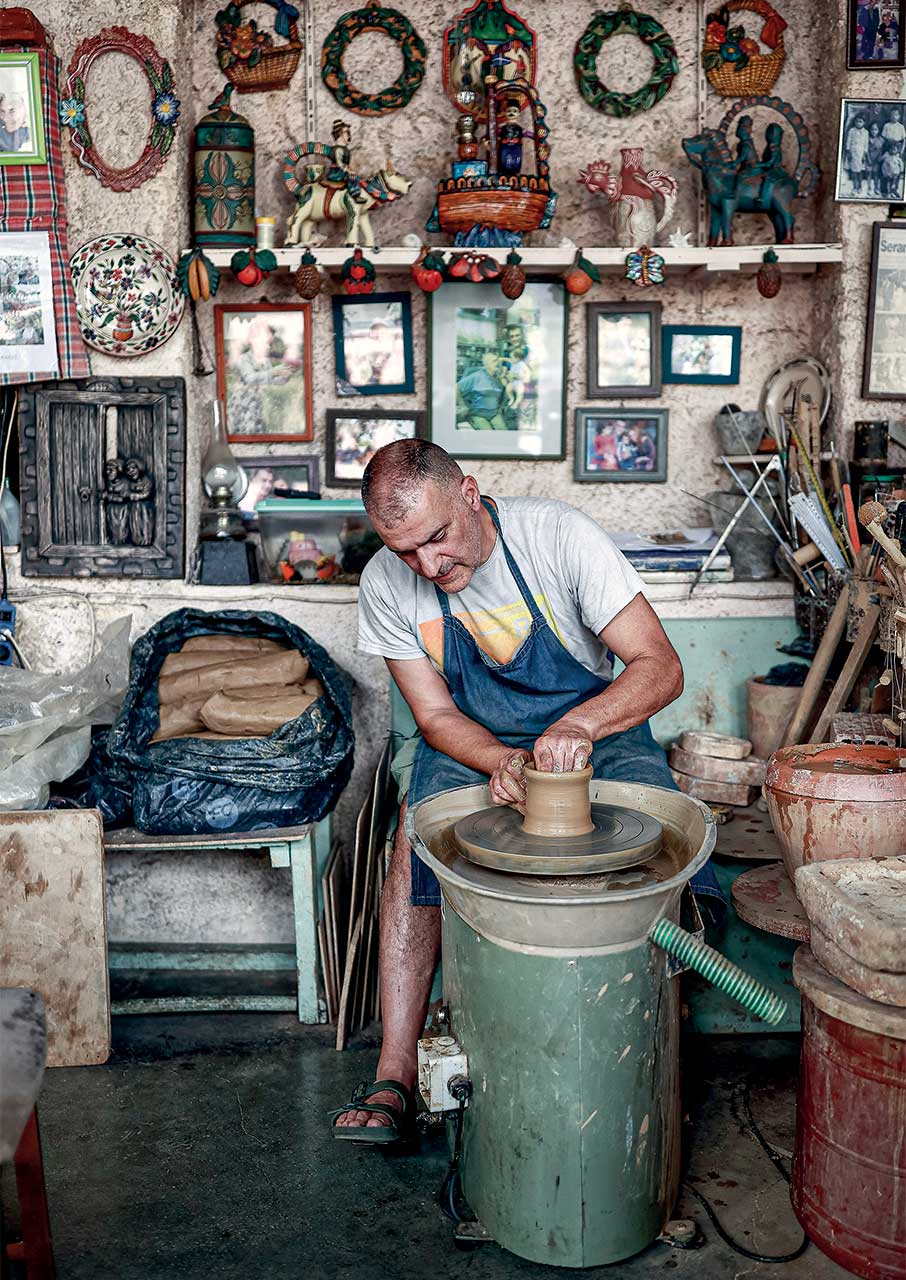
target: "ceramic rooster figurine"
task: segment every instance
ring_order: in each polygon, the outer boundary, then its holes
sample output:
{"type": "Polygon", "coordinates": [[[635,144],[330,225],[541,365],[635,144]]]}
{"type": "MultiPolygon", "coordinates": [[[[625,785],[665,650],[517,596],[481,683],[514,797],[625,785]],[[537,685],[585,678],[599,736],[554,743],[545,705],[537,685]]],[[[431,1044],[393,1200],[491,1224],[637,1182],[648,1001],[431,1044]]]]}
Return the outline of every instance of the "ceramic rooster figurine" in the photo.
{"type": "Polygon", "coordinates": [[[679,186],[674,178],[659,170],[644,171],[642,148],[625,148],[621,150],[622,164],[619,176],[612,174],[609,163],[602,160],[595,161],[579,173],[578,181],[594,194],[603,194],[608,200],[615,243],[620,247],[633,248],[643,244],[652,245],[656,243],[656,235],[672,217],[679,186]],[[656,197],[660,197],[663,207],[661,218],[657,217],[656,197]]]}

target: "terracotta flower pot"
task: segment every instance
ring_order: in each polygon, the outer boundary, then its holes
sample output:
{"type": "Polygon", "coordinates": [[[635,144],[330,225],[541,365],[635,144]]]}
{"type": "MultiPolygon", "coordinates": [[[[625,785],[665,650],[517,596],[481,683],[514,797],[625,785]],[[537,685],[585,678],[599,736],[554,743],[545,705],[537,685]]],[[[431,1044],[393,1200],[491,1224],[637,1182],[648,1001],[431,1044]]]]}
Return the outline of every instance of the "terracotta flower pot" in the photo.
{"type": "Polygon", "coordinates": [[[791,879],[797,867],[812,862],[843,858],[889,857],[906,852],[906,751],[888,747],[837,743],[791,746],[777,751],[769,760],[764,788],[773,828],[781,846],[784,864],[791,879]]]}
{"type": "Polygon", "coordinates": [[[781,746],[786,729],[803,692],[800,686],[787,686],[766,684],[762,675],[746,680],[747,720],[747,735],[752,744],[752,754],[765,760],[781,746]]]}

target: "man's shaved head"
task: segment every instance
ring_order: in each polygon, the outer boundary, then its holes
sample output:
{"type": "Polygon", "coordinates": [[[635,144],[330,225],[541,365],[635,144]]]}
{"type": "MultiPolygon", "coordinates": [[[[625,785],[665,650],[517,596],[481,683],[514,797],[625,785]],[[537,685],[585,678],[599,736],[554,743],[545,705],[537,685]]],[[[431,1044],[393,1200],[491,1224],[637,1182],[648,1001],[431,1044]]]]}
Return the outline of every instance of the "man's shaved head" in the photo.
{"type": "Polygon", "coordinates": [[[394,442],[379,449],[368,464],[363,475],[361,494],[366,510],[384,526],[391,527],[398,525],[414,507],[427,484],[432,483],[442,490],[459,491],[465,477],[459,465],[439,445],[420,439],[408,439],[394,442]]]}
{"type": "Polygon", "coordinates": [[[374,528],[388,549],[399,557],[411,570],[447,593],[463,591],[476,569],[489,557],[496,539],[495,525],[483,507],[477,482],[473,476],[465,476],[456,462],[440,446],[417,438],[391,443],[377,451],[364,471],[361,494],[374,528]]]}

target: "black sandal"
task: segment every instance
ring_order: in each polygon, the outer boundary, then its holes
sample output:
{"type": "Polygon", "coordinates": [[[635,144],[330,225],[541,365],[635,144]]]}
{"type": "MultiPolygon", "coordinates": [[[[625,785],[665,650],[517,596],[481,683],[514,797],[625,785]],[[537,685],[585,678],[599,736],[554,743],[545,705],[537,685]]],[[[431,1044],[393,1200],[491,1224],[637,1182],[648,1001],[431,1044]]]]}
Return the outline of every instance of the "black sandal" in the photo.
{"type": "Polygon", "coordinates": [[[336,1139],[378,1145],[400,1141],[411,1134],[414,1100],[412,1092],[399,1082],[392,1080],[379,1080],[369,1084],[362,1082],[354,1089],[350,1102],[329,1113],[332,1122],[333,1134],[336,1139]],[[363,1111],[388,1117],[390,1121],[389,1125],[373,1126],[337,1126],[336,1121],[338,1117],[351,1111],[363,1111]],[[402,1104],[401,1109],[382,1103],[368,1103],[367,1099],[386,1090],[398,1096],[402,1104]]]}

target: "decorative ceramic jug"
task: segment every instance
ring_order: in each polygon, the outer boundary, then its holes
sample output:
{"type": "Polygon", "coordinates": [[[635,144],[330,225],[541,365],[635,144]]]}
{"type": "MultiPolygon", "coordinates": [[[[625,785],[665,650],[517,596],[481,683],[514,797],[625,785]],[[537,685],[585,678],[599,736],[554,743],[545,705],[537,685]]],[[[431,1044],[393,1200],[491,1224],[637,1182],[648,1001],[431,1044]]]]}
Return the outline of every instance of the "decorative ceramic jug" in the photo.
{"type": "Polygon", "coordinates": [[[679,185],[674,178],[659,170],[645,171],[642,147],[621,148],[622,166],[619,175],[612,174],[609,163],[603,160],[595,161],[579,173],[578,181],[594,194],[604,195],[608,200],[614,241],[617,246],[629,248],[656,244],[657,234],[672,217],[679,185]],[[658,219],[656,200],[659,196],[662,203],[662,213],[658,219]]]}
{"type": "Polygon", "coordinates": [[[221,95],[210,105],[209,113],[201,118],[195,128],[194,199],[194,236],[196,245],[203,247],[247,246],[255,244],[254,132],[248,120],[230,108],[231,85],[227,85],[221,95]]]}

